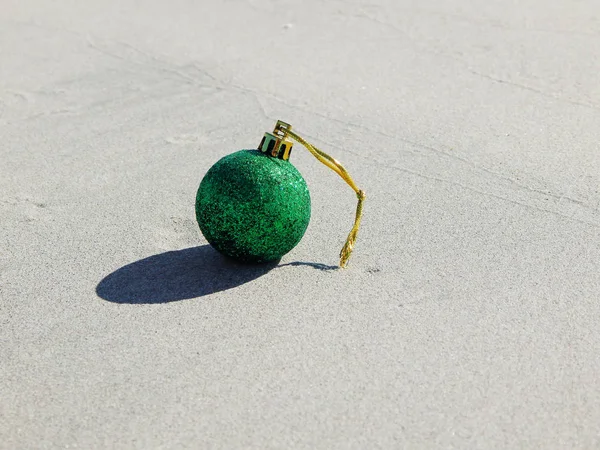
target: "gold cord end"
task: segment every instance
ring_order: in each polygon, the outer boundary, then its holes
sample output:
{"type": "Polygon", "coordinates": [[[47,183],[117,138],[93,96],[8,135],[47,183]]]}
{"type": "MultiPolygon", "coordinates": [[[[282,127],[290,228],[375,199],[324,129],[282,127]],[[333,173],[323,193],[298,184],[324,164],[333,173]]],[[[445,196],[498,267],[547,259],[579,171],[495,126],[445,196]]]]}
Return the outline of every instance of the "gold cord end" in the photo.
{"type": "Polygon", "coordinates": [[[360,190],[357,193],[358,202],[356,212],[355,220],[354,224],[340,253],[340,264],[339,264],[341,268],[346,268],[349,259],[352,253],[357,236],[362,216],[363,205],[366,195],[364,191],[360,190]]]}

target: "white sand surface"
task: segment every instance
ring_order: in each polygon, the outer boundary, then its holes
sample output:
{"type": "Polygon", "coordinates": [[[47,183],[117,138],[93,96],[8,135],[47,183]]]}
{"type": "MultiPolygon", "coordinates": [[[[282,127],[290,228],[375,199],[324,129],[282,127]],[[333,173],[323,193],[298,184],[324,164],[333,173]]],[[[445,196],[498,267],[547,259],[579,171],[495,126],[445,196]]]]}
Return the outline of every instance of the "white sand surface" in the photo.
{"type": "Polygon", "coordinates": [[[266,0],[0,0],[0,449],[149,449],[154,448],[261,449],[490,448],[588,449],[600,447],[600,7],[597,0],[368,0],[364,1],[266,0]],[[194,199],[201,177],[218,158],[242,148],[253,148],[278,119],[286,120],[308,139],[343,162],[367,196],[362,230],[348,270],[333,270],[355,209],[355,197],[349,187],[297,145],[291,158],[309,183],[313,204],[312,221],[302,242],[277,265],[246,267],[226,261],[209,246],[194,221],[194,199]]]}

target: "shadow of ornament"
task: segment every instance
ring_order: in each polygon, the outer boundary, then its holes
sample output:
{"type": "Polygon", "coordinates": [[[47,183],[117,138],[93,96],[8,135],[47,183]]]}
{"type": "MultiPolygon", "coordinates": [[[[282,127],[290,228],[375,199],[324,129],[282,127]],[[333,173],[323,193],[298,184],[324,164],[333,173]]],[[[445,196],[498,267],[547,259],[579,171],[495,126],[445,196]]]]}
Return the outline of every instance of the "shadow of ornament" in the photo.
{"type": "Polygon", "coordinates": [[[145,258],[122,267],[105,277],[96,288],[97,295],[105,300],[117,303],[140,304],[164,303],[200,297],[227,290],[251,281],[267,273],[277,265],[277,261],[268,264],[256,265],[246,265],[229,260],[221,255],[208,245],[161,253],[145,258]]]}
{"type": "Polygon", "coordinates": [[[243,264],[224,257],[208,245],[195,247],[162,253],[145,258],[123,266],[102,279],[95,289],[99,297],[109,302],[125,304],[149,304],[166,303],[201,297],[234,288],[257,279],[277,267],[292,266],[308,266],[321,271],[335,271],[339,267],[307,262],[294,262],[278,266],[279,261],[260,264],[243,264]]]}

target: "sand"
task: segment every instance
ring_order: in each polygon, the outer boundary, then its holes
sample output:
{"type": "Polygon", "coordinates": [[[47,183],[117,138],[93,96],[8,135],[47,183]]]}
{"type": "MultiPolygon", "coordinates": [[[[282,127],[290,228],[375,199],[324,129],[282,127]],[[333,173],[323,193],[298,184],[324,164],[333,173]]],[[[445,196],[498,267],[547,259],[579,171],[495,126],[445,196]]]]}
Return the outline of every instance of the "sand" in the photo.
{"type": "Polygon", "coordinates": [[[498,0],[248,1],[3,0],[0,13],[0,449],[83,448],[337,449],[414,448],[597,448],[600,444],[600,190],[600,4],[593,0],[498,0]],[[277,264],[248,267],[225,260],[208,245],[195,224],[194,199],[201,177],[216,160],[242,148],[254,148],[280,118],[309,140],[341,161],[367,195],[362,229],[348,270],[336,270],[337,255],[351,226],[356,199],[349,187],[297,144],[291,157],[310,187],[314,212],[304,240],[277,264]]]}

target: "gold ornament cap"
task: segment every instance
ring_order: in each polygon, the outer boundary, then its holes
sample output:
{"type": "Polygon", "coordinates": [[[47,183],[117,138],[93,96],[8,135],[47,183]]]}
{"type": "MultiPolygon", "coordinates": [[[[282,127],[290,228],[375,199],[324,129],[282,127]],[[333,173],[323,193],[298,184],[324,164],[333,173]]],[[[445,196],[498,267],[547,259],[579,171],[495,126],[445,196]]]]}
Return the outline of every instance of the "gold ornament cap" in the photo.
{"type": "Polygon", "coordinates": [[[261,141],[258,147],[260,151],[268,155],[284,160],[289,160],[293,144],[292,142],[286,139],[286,131],[291,129],[291,125],[281,121],[278,121],[274,130],[273,133],[266,132],[261,141]]]}

